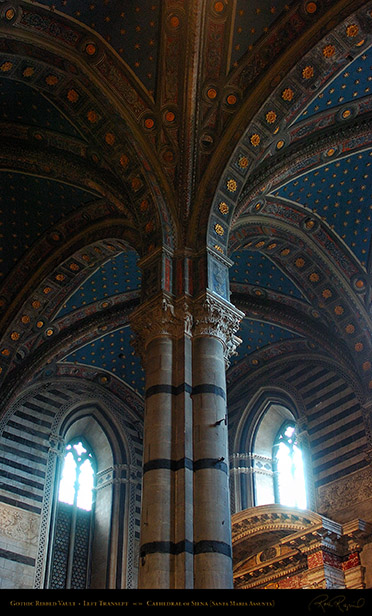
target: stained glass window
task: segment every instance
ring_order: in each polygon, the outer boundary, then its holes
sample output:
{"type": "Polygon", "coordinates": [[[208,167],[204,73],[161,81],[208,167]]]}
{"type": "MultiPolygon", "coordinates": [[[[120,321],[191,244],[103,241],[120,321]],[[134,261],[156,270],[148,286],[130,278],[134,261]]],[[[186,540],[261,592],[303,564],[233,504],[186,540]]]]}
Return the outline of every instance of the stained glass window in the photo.
{"type": "Polygon", "coordinates": [[[276,501],[283,505],[301,508],[307,508],[304,467],[302,451],[298,444],[295,427],[295,423],[286,423],[282,427],[275,441],[273,455],[275,475],[276,501]]]}

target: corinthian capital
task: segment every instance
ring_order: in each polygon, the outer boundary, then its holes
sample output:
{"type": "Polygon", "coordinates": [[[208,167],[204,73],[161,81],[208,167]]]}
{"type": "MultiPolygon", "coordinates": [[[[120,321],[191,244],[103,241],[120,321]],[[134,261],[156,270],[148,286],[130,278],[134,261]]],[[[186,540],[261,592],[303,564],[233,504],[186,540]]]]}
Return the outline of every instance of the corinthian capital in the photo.
{"type": "Polygon", "coordinates": [[[135,335],[133,345],[140,356],[141,356],[149,343],[154,339],[162,336],[177,337],[184,335],[191,335],[192,317],[189,307],[186,302],[177,303],[173,302],[171,298],[165,295],[161,295],[143,304],[131,314],[130,323],[135,335]]]}
{"type": "Polygon", "coordinates": [[[227,363],[229,358],[236,353],[237,346],[241,343],[241,339],[234,335],[238,332],[244,313],[235,308],[233,305],[207,292],[202,299],[195,303],[193,314],[194,318],[193,329],[193,336],[211,336],[216,337],[223,343],[225,359],[227,363]]]}

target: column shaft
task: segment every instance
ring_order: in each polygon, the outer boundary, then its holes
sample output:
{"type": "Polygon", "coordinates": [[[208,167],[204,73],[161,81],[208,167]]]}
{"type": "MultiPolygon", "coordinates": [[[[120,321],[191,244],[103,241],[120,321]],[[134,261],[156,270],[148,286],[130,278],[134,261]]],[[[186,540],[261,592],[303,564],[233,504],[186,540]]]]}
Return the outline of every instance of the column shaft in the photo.
{"type": "Polygon", "coordinates": [[[194,562],[195,588],[232,588],[232,563],[230,502],[229,485],[226,404],[225,360],[221,341],[213,337],[197,337],[193,344],[193,394],[194,410],[193,414],[194,432],[194,562]]]}
{"type": "Polygon", "coordinates": [[[145,358],[146,388],[144,435],[143,486],[139,583],[140,588],[171,588],[172,529],[172,408],[172,340],[162,336],[153,340],[147,345],[145,358]]]}

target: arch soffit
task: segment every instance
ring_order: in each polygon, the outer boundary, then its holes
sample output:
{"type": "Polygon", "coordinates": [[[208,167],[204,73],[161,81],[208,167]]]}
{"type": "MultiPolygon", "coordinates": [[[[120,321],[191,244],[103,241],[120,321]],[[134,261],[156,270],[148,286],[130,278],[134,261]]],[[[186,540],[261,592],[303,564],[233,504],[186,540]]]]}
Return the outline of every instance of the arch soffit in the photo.
{"type": "MultiPolygon", "coordinates": [[[[344,345],[356,366],[361,368],[361,372],[368,379],[368,372],[366,368],[371,345],[371,340],[368,333],[370,326],[370,315],[368,309],[368,280],[365,272],[361,272],[352,261],[347,260],[332,236],[326,231],[319,221],[305,213],[301,213],[290,204],[266,200],[267,215],[253,214],[244,218],[235,236],[236,246],[243,246],[260,252],[271,259],[284,273],[288,272],[290,277],[308,299],[311,307],[311,317],[321,325],[322,320],[333,325],[332,329],[337,333],[340,343],[344,345]],[[277,218],[271,215],[271,210],[279,213],[277,218]],[[324,243],[329,249],[329,253],[324,251],[324,243]],[[355,319],[355,314],[360,315],[360,322],[355,319]],[[309,222],[315,223],[308,226],[309,222]]],[[[332,355],[333,341],[329,340],[329,344],[324,347],[332,355]]],[[[316,339],[316,328],[313,335],[316,339]]]]}
{"type": "Polygon", "coordinates": [[[42,332],[35,332],[35,327],[29,329],[30,338],[20,347],[19,341],[15,341],[7,363],[3,359],[2,370],[2,388],[4,405],[27,383],[32,379],[37,377],[44,367],[63,358],[65,354],[102,335],[123,327],[129,324],[129,315],[138,303],[138,293],[129,293],[108,302],[97,302],[94,307],[89,306],[85,313],[79,310],[74,316],[68,315],[66,319],[61,319],[54,322],[42,322],[39,315],[39,322],[43,324],[42,332]]]}
{"type": "MultiPolygon", "coordinates": [[[[231,84],[252,77],[243,93],[241,105],[222,137],[201,182],[198,199],[203,205],[203,211],[195,210],[193,222],[190,226],[190,233],[204,233],[207,226],[207,243],[210,248],[226,255],[226,241],[213,230],[216,221],[223,226],[229,223],[232,213],[238,202],[244,185],[250,183],[250,176],[261,160],[272,153],[271,149],[281,136],[285,136],[284,144],[288,147],[287,127],[301,112],[313,97],[318,88],[334,77],[334,72],[346,66],[350,60],[350,49],[353,53],[363,37],[363,44],[365,48],[372,38],[370,34],[370,24],[372,16],[364,2],[346,2],[342,1],[331,7],[324,6],[322,15],[314,12],[315,23],[302,15],[298,21],[299,31],[291,34],[299,39],[287,49],[281,49],[270,61],[270,70],[266,70],[260,79],[256,71],[267,61],[274,48],[270,48],[261,58],[260,51],[254,58],[248,53],[227,83],[231,84]],[[317,69],[311,79],[303,79],[302,70],[309,62],[313,62],[317,69]],[[358,36],[348,36],[346,30],[351,21],[357,25],[358,36]],[[323,50],[327,43],[334,43],[334,37],[337,41],[329,58],[323,50]],[[229,214],[221,215],[219,204],[227,200],[229,214]],[[295,95],[288,100],[283,99],[283,91],[290,89],[295,95]],[[265,114],[274,109],[275,122],[268,122],[265,114]],[[199,219],[204,215],[209,218],[204,227],[199,219]],[[211,204],[210,209],[205,207],[206,193],[211,204]],[[251,139],[253,135],[259,137],[253,146],[251,139]],[[226,152],[231,154],[226,164],[226,152]],[[211,194],[211,184],[216,187],[211,194]]],[[[288,26],[285,19],[278,25],[278,29],[288,26]]],[[[261,52],[266,47],[263,39],[261,52]]],[[[293,15],[288,15],[289,22],[293,15]]]]}
{"type": "MultiPolygon", "coordinates": [[[[46,234],[27,256],[15,279],[15,273],[9,276],[2,288],[1,300],[3,315],[1,320],[3,333],[1,344],[2,353],[0,359],[0,379],[3,380],[9,367],[14,360],[16,352],[24,347],[29,352],[47,340],[47,329],[51,337],[67,327],[71,329],[72,323],[70,319],[65,320],[61,325],[52,323],[54,316],[67,297],[99,266],[130,246],[126,240],[126,230],[119,219],[111,218],[111,212],[106,203],[102,201],[66,219],[51,231],[46,234]],[[17,290],[19,295],[11,297],[17,290]]],[[[89,315],[92,320],[92,312],[96,313],[97,324],[91,324],[90,328],[93,332],[104,317],[99,314],[102,309],[108,308],[119,301],[125,309],[136,301],[138,293],[133,292],[106,302],[97,302],[95,309],[88,308],[80,311],[72,320],[77,330],[76,320],[81,320],[81,332],[88,333],[84,318],[89,315]]],[[[80,337],[75,330],[74,338],[80,337]]]]}

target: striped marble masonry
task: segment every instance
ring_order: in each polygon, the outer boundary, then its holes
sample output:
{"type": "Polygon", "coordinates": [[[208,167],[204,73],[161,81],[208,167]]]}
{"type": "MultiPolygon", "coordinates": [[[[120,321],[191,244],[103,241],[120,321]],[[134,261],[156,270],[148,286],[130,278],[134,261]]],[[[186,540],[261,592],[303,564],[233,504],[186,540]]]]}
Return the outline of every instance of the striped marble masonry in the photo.
{"type": "Polygon", "coordinates": [[[292,387],[297,388],[303,399],[306,407],[305,412],[307,419],[307,428],[309,436],[313,463],[313,473],[316,487],[339,478],[366,465],[364,458],[367,442],[367,438],[363,421],[361,406],[354,392],[341,376],[321,366],[312,366],[295,366],[291,370],[285,369],[280,375],[277,371],[273,377],[285,377],[292,387]]]}
{"type": "Polygon", "coordinates": [[[0,501],[36,513],[41,513],[47,460],[50,445],[49,440],[53,419],[60,406],[68,400],[69,396],[63,392],[51,389],[47,392],[37,394],[25,400],[6,423],[0,441],[0,501]]]}
{"type": "MultiPolygon", "coordinates": [[[[311,455],[314,486],[316,488],[335,480],[364,467],[367,463],[365,459],[365,453],[368,446],[368,439],[365,428],[361,405],[354,391],[342,376],[322,365],[307,362],[273,368],[270,372],[270,383],[274,388],[277,384],[284,389],[287,381],[291,391],[297,391],[304,404],[303,414],[299,408],[300,416],[305,415],[311,455]]],[[[229,420],[230,426],[239,420],[242,406],[234,404],[229,420]]],[[[249,397],[255,393],[251,389],[249,397]]]]}

